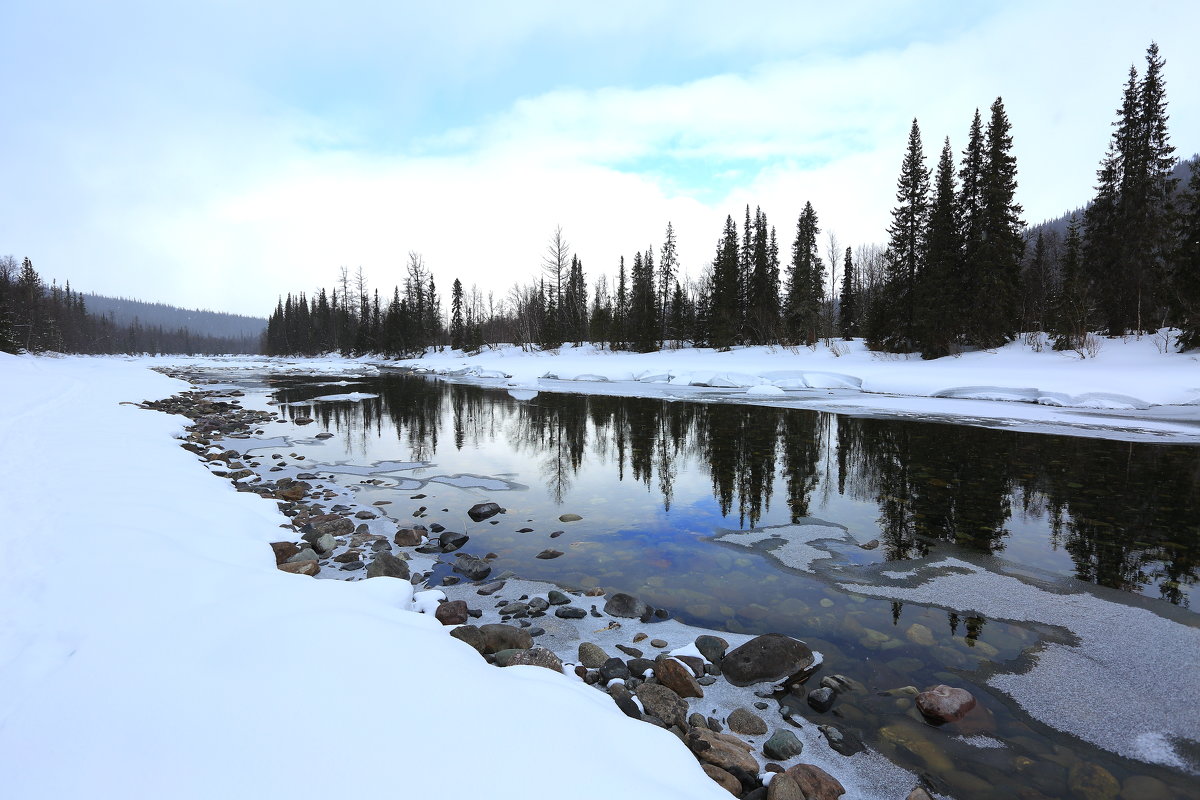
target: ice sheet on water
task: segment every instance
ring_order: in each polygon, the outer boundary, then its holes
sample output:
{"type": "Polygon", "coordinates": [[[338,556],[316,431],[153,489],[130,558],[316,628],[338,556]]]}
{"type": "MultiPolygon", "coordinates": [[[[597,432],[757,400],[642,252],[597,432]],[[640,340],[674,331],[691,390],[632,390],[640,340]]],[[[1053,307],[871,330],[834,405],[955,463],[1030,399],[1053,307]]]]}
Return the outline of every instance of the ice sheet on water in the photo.
{"type": "Polygon", "coordinates": [[[800,524],[755,529],[750,531],[733,531],[714,537],[714,541],[762,550],[785,566],[802,571],[811,571],[813,561],[833,557],[830,550],[812,545],[822,540],[852,541],[846,529],[838,526],[819,524],[800,524]]]}
{"type": "Polygon", "coordinates": [[[326,472],[357,475],[371,475],[395,472],[430,467],[431,463],[425,462],[381,461],[374,464],[365,465],[359,464],[338,464],[322,465],[319,471],[326,472]]]}
{"type": "MultiPolygon", "coordinates": [[[[308,399],[304,403],[335,402],[358,402],[369,399],[376,399],[380,395],[371,393],[352,392],[348,393],[326,395],[308,399]]],[[[301,403],[293,403],[290,405],[297,405],[301,403]]]]}
{"type": "Polygon", "coordinates": [[[489,476],[466,474],[445,476],[438,476],[427,479],[427,483],[438,483],[459,488],[476,488],[495,491],[515,490],[527,488],[522,485],[489,476]]]}
{"type": "Polygon", "coordinates": [[[1171,742],[1178,740],[1196,741],[1200,727],[1200,704],[1179,702],[1180,697],[1200,697],[1200,630],[1159,616],[1148,609],[1107,600],[1091,593],[1057,593],[951,558],[919,568],[900,586],[841,583],[845,590],[902,601],[921,603],[998,619],[1062,626],[1077,637],[1076,645],[1049,643],[1035,655],[1036,663],[1024,674],[1002,673],[989,677],[988,684],[1007,694],[1037,720],[1127,758],[1173,766],[1200,774],[1200,764],[1191,763],[1171,742]]]}

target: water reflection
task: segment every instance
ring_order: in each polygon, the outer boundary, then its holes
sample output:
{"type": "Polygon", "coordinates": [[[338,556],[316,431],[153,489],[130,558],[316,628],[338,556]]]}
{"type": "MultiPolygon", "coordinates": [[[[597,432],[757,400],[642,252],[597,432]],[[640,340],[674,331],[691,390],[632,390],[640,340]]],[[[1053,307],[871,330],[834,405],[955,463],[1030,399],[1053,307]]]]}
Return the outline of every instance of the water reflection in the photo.
{"type": "MultiPolygon", "coordinates": [[[[448,435],[455,451],[482,451],[500,444],[534,465],[553,505],[571,502],[581,470],[603,467],[616,482],[634,481],[655,496],[664,514],[672,517],[682,479],[690,488],[683,501],[694,509],[698,501],[687,477],[705,474],[724,526],[743,528],[820,516],[840,523],[869,511],[888,559],[921,557],[946,544],[1050,569],[1066,554],[1078,579],[1124,590],[1143,592],[1186,607],[1197,581],[1197,556],[1200,551],[1200,447],[1129,443],[920,422],[852,418],[802,410],[549,393],[522,402],[498,390],[397,374],[364,381],[361,390],[381,396],[356,402],[304,402],[328,391],[292,378],[276,384],[287,415],[315,417],[328,430],[336,430],[356,453],[373,452],[373,440],[390,426],[412,461],[434,461],[448,435]]],[[[970,638],[973,621],[964,622],[970,638]]]]}

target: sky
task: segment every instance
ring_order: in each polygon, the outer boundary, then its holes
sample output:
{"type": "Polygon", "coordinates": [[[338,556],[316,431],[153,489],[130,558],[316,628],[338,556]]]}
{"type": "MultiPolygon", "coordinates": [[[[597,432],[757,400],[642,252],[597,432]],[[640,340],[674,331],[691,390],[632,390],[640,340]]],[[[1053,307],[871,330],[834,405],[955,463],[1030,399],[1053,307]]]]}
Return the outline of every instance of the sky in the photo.
{"type": "Polygon", "coordinates": [[[972,116],[1001,96],[1012,126],[1021,205],[1032,224],[1086,204],[1131,64],[1143,70],[1146,46],[1157,40],[1165,63],[1172,141],[1183,158],[1200,150],[1200,112],[1195,101],[1200,52],[1193,44],[1200,8],[1195,2],[879,2],[718,4],[714,2],[281,2],[67,2],[8,0],[0,5],[0,253],[30,258],[41,275],[84,291],[260,316],[268,315],[280,294],[334,286],[341,267],[364,270],[370,286],[390,295],[412,252],[421,255],[445,297],[455,277],[501,300],[514,284],[535,280],[550,237],[559,226],[591,283],[637,251],[660,248],[668,221],[676,231],[682,269],[697,278],[710,262],[727,213],[741,225],[747,203],[766,212],[786,257],[805,201],[817,210],[824,250],[884,241],[909,126],[917,117],[931,168],[946,136],[960,155],[972,116]]]}

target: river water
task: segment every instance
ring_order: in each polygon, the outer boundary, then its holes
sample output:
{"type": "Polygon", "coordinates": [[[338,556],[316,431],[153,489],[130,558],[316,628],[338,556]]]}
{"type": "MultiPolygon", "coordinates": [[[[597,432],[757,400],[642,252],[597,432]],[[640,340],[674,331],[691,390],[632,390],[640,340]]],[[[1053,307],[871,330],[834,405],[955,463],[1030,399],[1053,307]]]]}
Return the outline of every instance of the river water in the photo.
{"type": "MultiPolygon", "coordinates": [[[[401,373],[333,381],[325,376],[269,375],[240,381],[248,391],[270,392],[288,420],[314,418],[310,424],[278,423],[269,432],[288,440],[259,454],[332,476],[400,522],[436,523],[470,534],[473,554],[495,553],[494,569],[570,588],[629,592],[689,624],[738,633],[782,632],[802,639],[827,655],[826,673],[845,673],[871,690],[835,708],[835,723],[956,797],[1117,797],[1151,797],[1199,797],[1193,774],[1200,731],[1175,731],[1173,767],[1115,755],[1068,725],[1065,732],[987,682],[995,673],[1022,673],[1047,646],[1080,644],[1078,632],[1030,617],[989,618],[968,599],[915,603],[855,591],[849,582],[873,583],[950,557],[993,575],[1016,576],[1049,592],[1085,592],[1108,603],[1143,609],[1194,632],[1200,531],[1200,447],[1112,441],[745,405],[506,390],[401,373]],[[971,689],[986,710],[987,718],[948,737],[902,713],[891,689],[947,683],[971,689]],[[464,510],[491,499],[507,509],[496,521],[471,523],[464,510]],[[1098,765],[1114,782],[1092,792],[1082,765],[1098,765]],[[537,559],[548,547],[563,553],[555,559],[537,559]]],[[[1184,650],[1179,667],[1193,665],[1200,654],[1184,650]]],[[[432,586],[451,573],[442,565],[428,580],[432,586]]],[[[814,723],[828,722],[801,705],[814,723]]]]}

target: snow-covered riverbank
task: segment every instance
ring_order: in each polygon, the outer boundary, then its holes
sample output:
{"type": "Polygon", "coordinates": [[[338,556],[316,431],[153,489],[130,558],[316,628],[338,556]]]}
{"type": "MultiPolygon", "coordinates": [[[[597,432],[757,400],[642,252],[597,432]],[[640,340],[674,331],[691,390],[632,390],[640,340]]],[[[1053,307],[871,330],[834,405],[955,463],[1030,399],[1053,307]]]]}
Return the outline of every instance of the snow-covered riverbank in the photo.
{"type": "Polygon", "coordinates": [[[0,776],[5,796],[25,798],[134,797],[394,797],[397,793],[434,796],[727,797],[671,734],[625,717],[608,698],[583,684],[537,667],[493,668],[430,617],[408,612],[410,589],[401,581],[319,581],[278,571],[268,543],[278,537],[281,518],[273,505],[216,479],[173,439],[187,421],[120,403],[169,396],[187,385],[118,359],[14,357],[0,354],[0,479],[6,503],[0,555],[5,571],[0,596],[5,612],[0,632],[0,776]]]}

